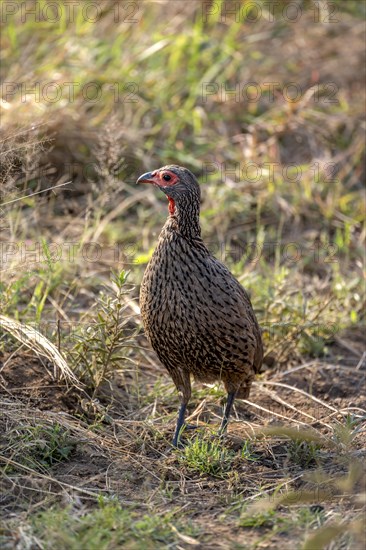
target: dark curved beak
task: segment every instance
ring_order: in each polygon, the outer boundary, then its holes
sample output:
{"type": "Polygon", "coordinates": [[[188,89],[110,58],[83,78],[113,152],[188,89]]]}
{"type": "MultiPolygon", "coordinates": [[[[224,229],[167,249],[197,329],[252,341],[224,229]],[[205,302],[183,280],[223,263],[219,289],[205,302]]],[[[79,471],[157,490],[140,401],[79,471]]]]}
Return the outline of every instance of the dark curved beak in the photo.
{"type": "Polygon", "coordinates": [[[153,183],[155,182],[153,173],[151,172],[147,172],[142,175],[137,179],[136,184],[143,183],[153,183]]]}

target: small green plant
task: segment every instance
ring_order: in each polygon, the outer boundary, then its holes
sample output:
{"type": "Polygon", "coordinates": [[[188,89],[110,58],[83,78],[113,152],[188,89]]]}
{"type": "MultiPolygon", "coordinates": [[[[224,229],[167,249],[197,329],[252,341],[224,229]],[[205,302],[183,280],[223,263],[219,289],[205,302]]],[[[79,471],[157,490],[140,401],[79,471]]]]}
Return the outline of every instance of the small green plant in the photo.
{"type": "Polygon", "coordinates": [[[93,398],[97,392],[101,384],[122,362],[126,361],[128,351],[134,344],[135,327],[129,328],[130,316],[126,314],[128,307],[124,301],[124,297],[130,291],[126,289],[128,272],[123,271],[119,273],[112,271],[111,279],[112,289],[106,286],[97,299],[95,315],[91,318],[86,330],[76,336],[78,341],[71,352],[74,367],[80,375],[93,390],[93,398]]]}
{"type": "Polygon", "coordinates": [[[245,514],[240,518],[239,525],[245,528],[261,528],[259,527],[271,528],[274,526],[276,519],[276,512],[273,510],[268,510],[270,511],[260,512],[256,514],[245,514]]]}
{"type": "Polygon", "coordinates": [[[245,440],[242,448],[240,452],[240,456],[245,459],[249,461],[257,461],[259,457],[253,452],[253,448],[252,444],[250,440],[245,440]]]}
{"type": "Polygon", "coordinates": [[[219,439],[207,439],[196,436],[193,440],[188,443],[179,456],[179,461],[190,469],[202,474],[206,474],[221,478],[226,477],[232,466],[235,456],[234,452],[224,447],[219,439]]]}
{"type": "Polygon", "coordinates": [[[345,418],[343,423],[336,424],[334,428],[334,432],[333,438],[336,443],[342,447],[348,449],[351,444],[357,435],[365,431],[365,416],[360,417],[352,414],[348,414],[345,418]]]}
{"type": "Polygon", "coordinates": [[[19,309],[22,301],[21,294],[23,288],[28,287],[31,275],[28,273],[22,274],[17,278],[6,283],[0,280],[0,314],[7,315],[11,315],[17,318],[19,317],[19,309]]]}
{"type": "Polygon", "coordinates": [[[177,533],[186,532],[189,538],[193,531],[190,526],[177,524],[174,517],[174,512],[162,514],[146,514],[133,509],[128,509],[117,501],[105,501],[100,498],[98,507],[88,511],[76,511],[70,508],[63,508],[56,507],[33,516],[32,521],[32,534],[37,537],[37,541],[42,541],[42,549],[77,550],[84,548],[90,550],[108,550],[114,548],[149,548],[158,550],[163,547],[176,547],[175,543],[179,540],[177,533]]]}
{"type": "Polygon", "coordinates": [[[288,510],[286,515],[274,509],[259,511],[254,513],[247,507],[245,507],[239,520],[239,525],[247,529],[257,529],[263,531],[263,529],[270,530],[270,537],[277,533],[282,533],[295,532],[300,529],[306,531],[322,525],[324,518],[322,512],[307,506],[304,506],[294,511],[288,510]]]}
{"type": "Polygon", "coordinates": [[[313,465],[317,462],[319,454],[320,446],[319,444],[312,441],[306,441],[298,439],[290,441],[288,448],[288,456],[290,461],[294,463],[302,468],[307,468],[313,465]]]}
{"type": "Polygon", "coordinates": [[[35,273],[36,277],[36,282],[31,299],[24,313],[28,311],[34,314],[36,322],[40,322],[45,306],[47,300],[49,296],[62,282],[64,275],[63,264],[53,258],[50,248],[46,241],[42,237],[41,242],[41,246],[43,261],[35,273]]]}
{"type": "Polygon", "coordinates": [[[315,337],[311,334],[304,330],[301,336],[301,339],[299,343],[299,350],[301,354],[316,358],[324,356],[327,351],[327,347],[326,346],[324,337],[315,337]]]}
{"type": "Polygon", "coordinates": [[[58,463],[68,460],[76,448],[76,442],[72,439],[69,431],[59,424],[57,423],[50,425],[40,425],[42,424],[23,426],[8,433],[7,438],[7,444],[5,448],[6,455],[10,456],[12,460],[21,464],[39,471],[40,470],[48,469],[58,463]]]}

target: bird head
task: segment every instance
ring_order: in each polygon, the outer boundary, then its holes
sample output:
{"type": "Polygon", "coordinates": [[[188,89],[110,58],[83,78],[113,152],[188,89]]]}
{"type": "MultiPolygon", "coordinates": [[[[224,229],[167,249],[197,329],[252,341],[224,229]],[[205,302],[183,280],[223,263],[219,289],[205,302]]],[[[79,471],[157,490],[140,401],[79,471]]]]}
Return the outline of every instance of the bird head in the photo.
{"type": "Polygon", "coordinates": [[[186,168],[175,165],[167,165],[152,172],[148,172],[140,176],[136,183],[149,183],[157,187],[163,191],[168,198],[169,202],[169,213],[173,216],[176,207],[194,199],[200,200],[200,187],[194,175],[186,168]]]}

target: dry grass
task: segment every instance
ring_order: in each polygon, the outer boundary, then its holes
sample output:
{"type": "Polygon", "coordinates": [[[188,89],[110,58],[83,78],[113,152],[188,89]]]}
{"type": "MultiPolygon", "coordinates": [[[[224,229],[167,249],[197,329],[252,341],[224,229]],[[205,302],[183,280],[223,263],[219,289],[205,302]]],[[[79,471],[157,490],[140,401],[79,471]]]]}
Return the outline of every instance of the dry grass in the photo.
{"type": "Polygon", "coordinates": [[[54,376],[55,380],[64,380],[68,383],[75,386],[76,388],[80,388],[80,382],[68,365],[55,345],[46,338],[38,331],[32,327],[26,325],[2,315],[0,315],[0,327],[3,332],[9,333],[26,348],[30,349],[37,357],[41,356],[47,358],[54,367],[54,376]]]}

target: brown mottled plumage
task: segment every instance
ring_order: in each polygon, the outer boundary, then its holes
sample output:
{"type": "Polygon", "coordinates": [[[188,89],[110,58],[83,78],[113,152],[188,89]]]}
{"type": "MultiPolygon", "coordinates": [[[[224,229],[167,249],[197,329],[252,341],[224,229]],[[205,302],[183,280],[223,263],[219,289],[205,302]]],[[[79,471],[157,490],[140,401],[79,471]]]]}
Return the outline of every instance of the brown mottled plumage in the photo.
{"type": "Polygon", "coordinates": [[[184,419],[185,411],[191,395],[191,376],[202,382],[222,381],[228,393],[228,398],[220,431],[225,431],[235,396],[244,398],[248,397],[254,376],[260,369],[263,355],[261,333],[247,293],[224,264],[212,256],[202,240],[199,221],[200,201],[200,187],[194,175],[187,169],[174,165],[169,165],[141,176],[137,181],[150,183],[160,188],[168,197],[170,214],[160,234],[157,246],[144,274],[140,294],[141,313],[145,331],[153,348],[171,376],[181,396],[181,405],[173,444],[177,446],[184,419]]]}

